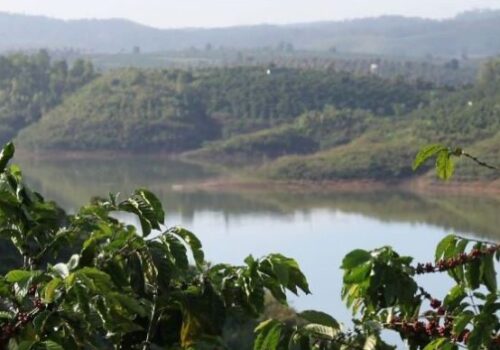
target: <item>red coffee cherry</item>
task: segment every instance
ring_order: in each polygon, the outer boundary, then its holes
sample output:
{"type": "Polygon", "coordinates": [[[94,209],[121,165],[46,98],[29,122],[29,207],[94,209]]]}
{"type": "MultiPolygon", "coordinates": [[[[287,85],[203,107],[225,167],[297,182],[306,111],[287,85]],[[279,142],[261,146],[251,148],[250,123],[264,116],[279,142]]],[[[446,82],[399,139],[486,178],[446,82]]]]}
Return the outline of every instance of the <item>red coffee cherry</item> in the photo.
{"type": "Polygon", "coordinates": [[[34,303],[35,307],[39,309],[40,310],[44,310],[46,306],[42,301],[40,298],[37,298],[34,303]]]}
{"type": "Polygon", "coordinates": [[[414,323],[413,327],[416,334],[425,333],[425,327],[423,322],[422,322],[419,321],[414,323]]]}
{"type": "Polygon", "coordinates": [[[19,312],[17,316],[17,321],[19,322],[23,325],[27,324],[30,320],[30,316],[27,313],[23,312],[19,312]]]}
{"type": "Polygon", "coordinates": [[[432,299],[430,303],[430,306],[434,309],[436,309],[440,307],[441,305],[441,301],[440,301],[436,299],[432,299]]]}
{"type": "Polygon", "coordinates": [[[482,254],[481,250],[480,250],[476,248],[472,250],[471,255],[475,258],[480,257],[482,254]]]}
{"type": "Polygon", "coordinates": [[[438,334],[442,337],[443,337],[447,336],[448,330],[446,327],[442,326],[438,328],[438,334]]]}
{"type": "Polygon", "coordinates": [[[31,285],[28,291],[28,295],[33,296],[36,294],[37,290],[37,285],[35,284],[33,285],[31,285]]]}
{"type": "Polygon", "coordinates": [[[426,326],[426,331],[427,335],[432,336],[436,334],[437,324],[435,321],[430,321],[426,326]]]}

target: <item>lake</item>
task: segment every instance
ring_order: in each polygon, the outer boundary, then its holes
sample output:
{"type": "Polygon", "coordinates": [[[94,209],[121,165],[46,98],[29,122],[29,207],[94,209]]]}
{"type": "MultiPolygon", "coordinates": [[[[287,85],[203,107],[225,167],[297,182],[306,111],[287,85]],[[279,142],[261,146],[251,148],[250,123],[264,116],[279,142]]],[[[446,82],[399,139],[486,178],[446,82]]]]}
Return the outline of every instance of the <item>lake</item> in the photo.
{"type": "MultiPolygon", "coordinates": [[[[313,191],[292,191],[288,188],[256,189],[244,189],[219,187],[215,191],[192,186],[220,176],[219,170],[153,156],[148,157],[123,157],[92,159],[52,159],[16,158],[16,162],[22,166],[27,182],[47,198],[55,200],[69,211],[75,210],[95,195],[106,196],[109,191],[127,193],[138,187],[146,187],[159,195],[166,209],[168,226],[183,226],[197,234],[203,243],[207,259],[215,263],[224,262],[239,265],[248,254],[259,257],[272,252],[278,252],[296,259],[308,278],[313,295],[293,297],[291,303],[296,309],[319,309],[330,313],[341,321],[348,323],[351,315],[340,300],[342,274],[339,268],[344,255],[356,248],[372,249],[389,244],[403,255],[410,255],[423,262],[432,261],[436,243],[450,232],[499,240],[500,215],[500,198],[434,194],[421,195],[399,190],[337,192],[319,188],[313,191]]],[[[420,279],[431,293],[441,297],[452,285],[451,280],[447,284],[434,275],[420,279]]]]}

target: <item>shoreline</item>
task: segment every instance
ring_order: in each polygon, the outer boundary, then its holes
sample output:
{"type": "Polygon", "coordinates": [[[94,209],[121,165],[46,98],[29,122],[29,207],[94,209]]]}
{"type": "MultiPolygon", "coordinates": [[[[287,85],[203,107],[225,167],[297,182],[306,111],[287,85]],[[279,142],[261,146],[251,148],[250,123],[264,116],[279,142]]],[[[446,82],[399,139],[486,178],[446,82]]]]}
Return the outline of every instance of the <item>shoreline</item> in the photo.
{"type": "MultiPolygon", "coordinates": [[[[246,173],[236,171],[232,174],[224,175],[196,182],[181,183],[172,185],[172,190],[181,192],[198,191],[216,192],[221,191],[289,191],[295,193],[318,192],[349,192],[354,193],[359,192],[372,191],[396,190],[423,194],[432,193],[472,195],[494,197],[500,196],[500,179],[496,180],[461,181],[457,180],[443,181],[436,179],[433,175],[425,174],[402,180],[393,179],[386,181],[371,179],[345,179],[314,181],[310,180],[278,180],[255,177],[246,173]]],[[[120,150],[116,151],[69,151],[59,150],[38,152],[21,148],[16,151],[16,157],[28,160],[54,160],[58,161],[73,160],[83,160],[87,159],[94,160],[125,159],[133,157],[142,157],[183,161],[187,163],[211,166],[201,161],[194,161],[186,160],[180,153],[154,152],[133,152],[120,150]]]]}
{"type": "Polygon", "coordinates": [[[477,196],[500,197],[500,181],[482,181],[466,182],[454,181],[439,183],[439,181],[426,178],[419,178],[400,181],[385,182],[367,179],[363,180],[332,180],[316,182],[314,181],[304,181],[268,180],[264,179],[254,180],[220,177],[196,183],[186,183],[171,186],[173,190],[179,192],[206,191],[206,192],[261,191],[288,191],[294,193],[312,193],[317,192],[336,193],[347,193],[372,192],[394,190],[424,194],[437,194],[460,195],[477,196]]]}
{"type": "Polygon", "coordinates": [[[80,150],[76,151],[55,150],[51,151],[50,150],[34,151],[23,148],[16,149],[15,159],[16,158],[43,160],[104,160],[120,158],[140,157],[155,158],[170,159],[174,160],[183,158],[180,153],[152,151],[150,152],[145,151],[137,152],[121,150],[114,150],[84,151],[80,150]]]}

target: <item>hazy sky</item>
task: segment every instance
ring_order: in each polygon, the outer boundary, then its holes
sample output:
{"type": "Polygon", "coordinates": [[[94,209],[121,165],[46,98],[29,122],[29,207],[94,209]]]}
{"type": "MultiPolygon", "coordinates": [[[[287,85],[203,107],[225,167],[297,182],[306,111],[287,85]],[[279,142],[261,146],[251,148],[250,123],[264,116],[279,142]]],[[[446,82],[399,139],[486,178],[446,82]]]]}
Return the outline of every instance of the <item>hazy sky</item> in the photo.
{"type": "Polygon", "coordinates": [[[4,11],[28,14],[38,14],[67,19],[82,18],[106,18],[115,17],[126,18],[153,26],[166,28],[175,27],[203,27],[226,26],[244,24],[304,22],[318,20],[332,20],[390,14],[397,14],[435,18],[449,17],[466,10],[482,8],[491,8],[500,9],[500,0],[0,0],[0,11],[4,11]]]}

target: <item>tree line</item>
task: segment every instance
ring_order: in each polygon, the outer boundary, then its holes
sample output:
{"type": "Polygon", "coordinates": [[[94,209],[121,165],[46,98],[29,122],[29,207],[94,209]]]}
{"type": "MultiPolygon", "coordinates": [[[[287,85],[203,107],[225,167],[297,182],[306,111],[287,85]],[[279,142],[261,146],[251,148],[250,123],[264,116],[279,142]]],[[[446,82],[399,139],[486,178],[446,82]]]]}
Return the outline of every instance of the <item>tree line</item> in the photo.
{"type": "Polygon", "coordinates": [[[33,55],[15,54],[7,56],[0,56],[0,142],[5,142],[16,136],[17,132],[28,125],[37,121],[49,110],[60,103],[67,96],[93,79],[97,75],[92,65],[89,61],[77,60],[71,66],[65,61],[58,61],[52,62],[47,51],[43,50],[33,55]]]}

